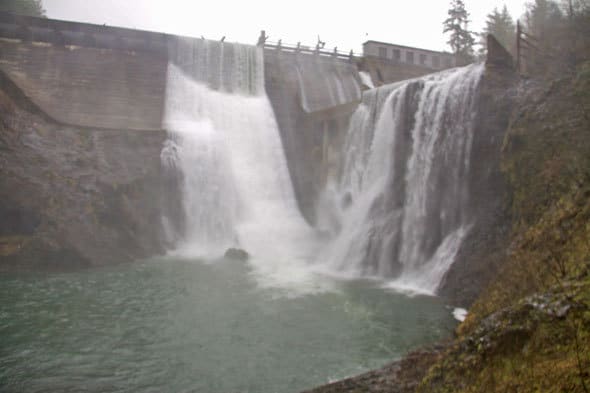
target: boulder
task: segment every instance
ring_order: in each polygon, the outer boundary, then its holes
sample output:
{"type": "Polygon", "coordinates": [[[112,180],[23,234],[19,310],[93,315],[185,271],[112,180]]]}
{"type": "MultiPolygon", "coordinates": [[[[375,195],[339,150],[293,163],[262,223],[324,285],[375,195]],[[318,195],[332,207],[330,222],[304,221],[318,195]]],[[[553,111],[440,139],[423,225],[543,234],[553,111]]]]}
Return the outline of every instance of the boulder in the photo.
{"type": "Polygon", "coordinates": [[[237,260],[245,261],[249,259],[249,255],[245,250],[237,248],[231,248],[227,249],[224,255],[225,258],[237,260]]]}

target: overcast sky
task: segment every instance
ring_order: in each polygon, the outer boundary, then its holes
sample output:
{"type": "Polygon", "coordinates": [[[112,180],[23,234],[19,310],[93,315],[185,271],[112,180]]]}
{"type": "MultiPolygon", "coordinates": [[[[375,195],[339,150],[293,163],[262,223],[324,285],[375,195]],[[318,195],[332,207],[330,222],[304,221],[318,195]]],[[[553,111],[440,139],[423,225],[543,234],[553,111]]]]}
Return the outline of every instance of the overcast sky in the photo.
{"type": "MultiPolygon", "coordinates": [[[[337,45],[339,50],[360,52],[363,41],[375,40],[436,50],[448,50],[445,37],[442,33],[442,22],[447,16],[449,0],[412,0],[408,1],[346,0],[333,1],[319,0],[272,1],[268,0],[205,0],[42,0],[49,18],[80,21],[115,26],[120,26],[214,39],[226,36],[227,41],[255,44],[261,29],[265,29],[272,42],[282,38],[283,43],[296,43],[300,41],[305,45],[315,45],[318,34],[330,49],[337,45]]],[[[472,21],[470,28],[475,31],[480,31],[484,25],[485,17],[495,6],[502,7],[505,3],[514,19],[523,14],[526,0],[464,0],[472,21]]]]}

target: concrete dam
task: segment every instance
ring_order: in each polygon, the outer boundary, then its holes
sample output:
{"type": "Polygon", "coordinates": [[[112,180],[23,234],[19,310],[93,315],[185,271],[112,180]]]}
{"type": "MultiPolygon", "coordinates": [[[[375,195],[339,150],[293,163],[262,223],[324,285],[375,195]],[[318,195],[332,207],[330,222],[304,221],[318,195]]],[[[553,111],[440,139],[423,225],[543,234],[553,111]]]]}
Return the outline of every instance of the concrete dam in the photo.
{"type": "MultiPolygon", "coordinates": [[[[461,281],[469,269],[452,270],[454,259],[468,258],[459,249],[476,225],[486,187],[496,186],[495,152],[500,139],[495,130],[487,132],[479,120],[485,115],[479,106],[485,86],[484,67],[448,72],[366,91],[359,73],[359,63],[352,58],[302,53],[119,28],[1,14],[0,18],[0,73],[2,84],[2,110],[11,125],[28,130],[23,136],[5,137],[7,163],[0,194],[4,202],[0,212],[4,215],[1,269],[35,268],[39,255],[48,255],[43,265],[49,267],[105,264],[158,254],[170,249],[207,244],[220,254],[222,248],[243,247],[255,253],[264,247],[264,231],[274,228],[281,238],[273,255],[277,260],[282,249],[307,263],[357,276],[397,277],[399,285],[429,292],[445,289],[444,282],[461,281]],[[489,158],[488,165],[470,165],[472,149],[489,158]],[[467,101],[455,109],[452,98],[463,95],[467,101]]],[[[506,66],[505,54],[498,49],[488,62],[488,71],[506,66]]]]}

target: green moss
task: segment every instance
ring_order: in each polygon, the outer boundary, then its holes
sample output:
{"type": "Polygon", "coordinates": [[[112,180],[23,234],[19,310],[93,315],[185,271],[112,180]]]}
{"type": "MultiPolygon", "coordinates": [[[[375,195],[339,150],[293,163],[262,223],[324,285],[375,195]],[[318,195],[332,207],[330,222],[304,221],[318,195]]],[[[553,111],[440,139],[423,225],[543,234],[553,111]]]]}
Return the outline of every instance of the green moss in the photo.
{"type": "MultiPolygon", "coordinates": [[[[590,336],[588,332],[589,320],[587,316],[590,304],[573,301],[569,303],[558,303],[571,306],[566,316],[552,315],[550,311],[531,307],[530,300],[521,302],[507,309],[503,310],[488,320],[472,335],[463,337],[447,352],[442,361],[433,366],[417,391],[424,392],[585,392],[582,380],[586,386],[590,386],[590,376],[587,371],[590,364],[590,336]]],[[[575,291],[582,296],[590,295],[590,282],[582,286],[576,286],[575,291]]],[[[546,301],[551,302],[551,296],[546,301]]]]}

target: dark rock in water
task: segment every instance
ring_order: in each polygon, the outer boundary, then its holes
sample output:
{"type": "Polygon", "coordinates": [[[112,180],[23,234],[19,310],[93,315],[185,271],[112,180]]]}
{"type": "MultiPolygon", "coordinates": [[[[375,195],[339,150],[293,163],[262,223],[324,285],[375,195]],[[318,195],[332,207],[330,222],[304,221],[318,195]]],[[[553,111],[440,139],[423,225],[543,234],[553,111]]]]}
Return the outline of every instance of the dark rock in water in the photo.
{"type": "Polygon", "coordinates": [[[343,198],[342,199],[342,208],[344,209],[348,209],[352,204],[352,196],[350,192],[346,192],[343,198]]]}
{"type": "Polygon", "coordinates": [[[249,254],[244,250],[236,248],[230,248],[228,249],[227,249],[224,255],[224,257],[231,259],[240,260],[245,261],[249,259],[249,254]]]}

